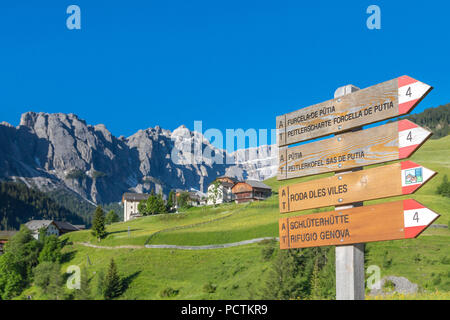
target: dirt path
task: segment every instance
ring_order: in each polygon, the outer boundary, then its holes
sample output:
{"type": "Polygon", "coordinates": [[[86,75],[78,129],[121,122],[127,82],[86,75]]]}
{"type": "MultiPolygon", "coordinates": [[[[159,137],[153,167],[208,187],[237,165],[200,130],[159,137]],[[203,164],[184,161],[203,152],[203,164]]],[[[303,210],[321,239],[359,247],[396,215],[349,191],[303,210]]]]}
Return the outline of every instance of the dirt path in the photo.
{"type": "Polygon", "coordinates": [[[105,246],[95,245],[90,243],[84,242],[76,242],[73,244],[82,245],[88,247],[90,247],[100,249],[106,249],[110,250],[117,249],[139,249],[146,248],[142,245],[140,246],[138,245],[131,245],[113,246],[105,246]]]}
{"type": "Polygon", "coordinates": [[[249,244],[256,243],[266,240],[278,240],[278,238],[270,237],[262,237],[264,238],[259,238],[232,243],[220,244],[214,245],[192,246],[167,245],[164,244],[160,245],[145,245],[146,248],[165,249],[170,249],[193,250],[202,250],[215,249],[226,248],[245,245],[249,244]]]}
{"type": "Polygon", "coordinates": [[[165,245],[167,244],[155,245],[147,245],[143,246],[135,245],[110,246],[104,246],[96,245],[85,242],[75,242],[75,244],[81,245],[94,248],[101,249],[113,250],[118,249],[141,249],[145,248],[150,249],[168,249],[191,250],[202,250],[215,249],[226,248],[245,245],[249,244],[256,243],[266,240],[277,240],[280,238],[274,237],[264,237],[262,238],[258,238],[231,243],[213,245],[193,246],[165,245]]]}

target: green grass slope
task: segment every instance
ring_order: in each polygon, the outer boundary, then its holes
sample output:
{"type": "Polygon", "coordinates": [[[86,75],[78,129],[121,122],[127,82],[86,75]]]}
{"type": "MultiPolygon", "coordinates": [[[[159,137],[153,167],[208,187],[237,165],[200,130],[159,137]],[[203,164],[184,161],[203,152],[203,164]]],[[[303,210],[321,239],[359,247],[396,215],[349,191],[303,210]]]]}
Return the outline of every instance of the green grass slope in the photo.
{"type": "MultiPolygon", "coordinates": [[[[146,244],[197,245],[222,244],[263,237],[277,237],[279,213],[278,208],[278,195],[274,194],[271,198],[265,201],[248,204],[228,204],[215,207],[192,208],[183,213],[145,217],[128,222],[117,223],[107,227],[108,236],[99,242],[92,237],[89,230],[69,234],[64,237],[73,242],[74,246],[65,248],[73,256],[64,266],[72,264],[86,265],[88,255],[92,264],[88,266],[91,274],[101,269],[105,269],[110,258],[114,257],[117,261],[120,272],[129,279],[129,287],[121,298],[126,299],[162,299],[161,291],[170,287],[179,291],[176,299],[252,299],[262,284],[270,263],[262,258],[261,253],[262,245],[255,244],[232,248],[194,251],[162,249],[95,249],[76,244],[83,241],[102,246],[118,246],[127,245],[142,246],[146,244]],[[209,282],[218,287],[214,293],[207,293],[203,287],[209,282]]],[[[404,276],[428,290],[450,291],[450,229],[429,228],[419,238],[410,240],[380,242],[367,244],[367,266],[374,264],[380,266],[382,275],[404,276]]],[[[434,192],[445,174],[450,175],[450,136],[435,140],[430,140],[410,159],[440,173],[415,194],[410,196],[442,215],[435,223],[447,225],[450,220],[450,199],[438,195],[434,192]]],[[[276,192],[280,186],[319,178],[315,176],[284,181],[278,181],[274,178],[264,181],[276,192]]],[[[289,214],[292,215],[305,214],[328,210],[333,208],[322,208],[289,214]]],[[[403,199],[405,196],[368,202],[367,204],[403,199]]]]}
{"type": "MultiPolygon", "coordinates": [[[[255,297],[255,290],[261,287],[260,281],[269,268],[269,262],[263,260],[261,253],[262,244],[253,244],[247,246],[224,249],[202,250],[196,251],[161,249],[119,249],[115,250],[95,249],[76,245],[66,248],[66,252],[72,252],[73,258],[63,265],[63,271],[73,264],[88,268],[90,275],[98,274],[100,270],[105,271],[111,257],[117,263],[119,272],[129,285],[127,291],[119,298],[128,300],[143,299],[162,299],[161,293],[166,289],[171,288],[178,291],[175,299],[250,299],[255,297]],[[213,292],[203,289],[209,283],[217,289],[213,292]],[[86,263],[89,256],[90,264],[86,263]]],[[[91,285],[94,297],[101,299],[95,289],[98,279],[94,276],[91,285]]]]}

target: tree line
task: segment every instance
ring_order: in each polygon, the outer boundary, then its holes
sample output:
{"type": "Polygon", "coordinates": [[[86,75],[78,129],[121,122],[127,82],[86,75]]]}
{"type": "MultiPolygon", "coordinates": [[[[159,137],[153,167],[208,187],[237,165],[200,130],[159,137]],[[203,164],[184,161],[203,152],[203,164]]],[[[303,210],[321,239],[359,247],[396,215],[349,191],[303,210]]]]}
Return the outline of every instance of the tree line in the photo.
{"type": "Polygon", "coordinates": [[[449,134],[450,112],[450,103],[448,104],[442,105],[436,108],[429,108],[420,113],[415,114],[411,114],[405,117],[402,117],[402,119],[407,119],[411,121],[420,126],[427,128],[433,132],[431,139],[438,139],[446,136],[449,134]]]}
{"type": "Polygon", "coordinates": [[[145,216],[150,215],[161,214],[173,212],[178,208],[187,209],[191,207],[190,196],[189,192],[185,191],[181,192],[178,194],[173,190],[171,190],[168,196],[167,201],[164,200],[162,194],[155,194],[153,188],[148,198],[139,202],[138,207],[138,211],[141,215],[145,216]]]}
{"type": "Polygon", "coordinates": [[[62,206],[42,192],[28,187],[24,183],[6,182],[0,182],[0,229],[9,230],[18,230],[21,224],[25,223],[32,219],[56,220],[61,221],[67,221],[73,224],[86,224],[83,218],[62,206]]]}

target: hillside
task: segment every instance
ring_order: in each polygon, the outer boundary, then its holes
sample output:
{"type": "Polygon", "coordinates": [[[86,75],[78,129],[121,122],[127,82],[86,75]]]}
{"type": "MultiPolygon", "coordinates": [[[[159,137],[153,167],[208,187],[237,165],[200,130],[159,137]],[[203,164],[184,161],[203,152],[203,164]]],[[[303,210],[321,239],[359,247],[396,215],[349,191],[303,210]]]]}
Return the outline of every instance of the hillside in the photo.
{"type": "Polygon", "coordinates": [[[18,229],[20,225],[25,223],[32,219],[43,219],[48,220],[53,219],[61,221],[67,221],[73,224],[85,224],[87,220],[62,206],[42,192],[29,188],[24,184],[20,183],[6,182],[0,182],[0,230],[11,230],[18,229]]]}
{"type": "Polygon", "coordinates": [[[419,125],[428,129],[433,132],[431,139],[438,139],[447,136],[450,132],[449,128],[450,122],[450,104],[446,104],[435,108],[429,108],[420,113],[415,114],[411,114],[405,117],[401,117],[401,119],[407,119],[419,125]]]}
{"type": "MultiPolygon", "coordinates": [[[[262,251],[271,244],[253,244],[223,249],[201,250],[150,249],[142,247],[146,244],[200,245],[229,243],[256,238],[278,236],[278,197],[276,194],[266,201],[249,204],[228,204],[214,208],[208,207],[188,209],[185,213],[145,217],[133,221],[114,224],[108,227],[109,235],[98,243],[87,230],[64,236],[74,244],[65,248],[72,258],[64,264],[64,269],[71,264],[86,266],[93,277],[93,284],[96,280],[94,273],[105,268],[110,258],[114,257],[123,276],[130,277],[130,284],[121,299],[162,299],[160,292],[169,287],[180,291],[175,299],[246,299],[257,298],[256,292],[263,289],[265,282],[271,269],[275,254],[269,260],[265,260],[262,251]],[[80,244],[86,242],[101,246],[134,246],[127,248],[116,249],[110,248],[96,249],[80,244]],[[214,293],[208,293],[202,288],[211,281],[218,287],[214,293]],[[91,264],[85,264],[87,255],[91,264]]],[[[450,238],[450,229],[429,228],[417,239],[369,243],[366,247],[367,266],[375,264],[381,267],[382,276],[389,275],[404,276],[425,290],[450,291],[450,283],[448,274],[450,249],[448,245],[450,238]]],[[[450,175],[450,136],[436,140],[429,141],[410,159],[440,173],[412,197],[442,215],[435,223],[448,225],[450,218],[450,199],[438,195],[434,192],[445,174],[450,175]]],[[[273,178],[266,181],[276,191],[280,185],[312,179],[312,177],[280,182],[273,178]]],[[[317,210],[306,210],[303,214],[321,211],[328,208],[317,210]]],[[[385,199],[368,202],[373,203],[388,201],[385,199]]],[[[389,199],[394,200],[407,198],[403,196],[389,199]]]]}

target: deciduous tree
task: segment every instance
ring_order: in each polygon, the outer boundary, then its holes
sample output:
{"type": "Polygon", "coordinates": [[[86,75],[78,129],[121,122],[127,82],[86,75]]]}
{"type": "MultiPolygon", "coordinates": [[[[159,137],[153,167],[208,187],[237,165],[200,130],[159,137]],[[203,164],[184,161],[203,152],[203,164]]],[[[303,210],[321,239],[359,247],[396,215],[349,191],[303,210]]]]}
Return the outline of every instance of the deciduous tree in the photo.
{"type": "Polygon", "coordinates": [[[108,225],[113,223],[118,222],[120,221],[119,217],[115,212],[114,210],[110,210],[107,214],[105,219],[105,223],[108,225]]]}

